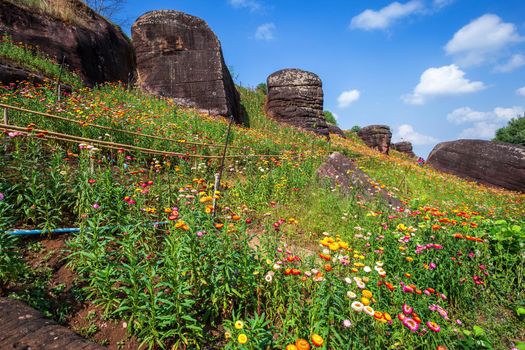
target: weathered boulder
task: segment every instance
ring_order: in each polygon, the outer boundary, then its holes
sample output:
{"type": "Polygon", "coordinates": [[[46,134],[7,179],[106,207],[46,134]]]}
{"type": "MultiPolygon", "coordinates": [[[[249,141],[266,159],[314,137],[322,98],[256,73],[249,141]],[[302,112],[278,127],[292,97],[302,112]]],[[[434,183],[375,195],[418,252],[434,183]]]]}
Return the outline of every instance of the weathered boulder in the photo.
{"type": "Polygon", "coordinates": [[[338,152],[333,152],[328,158],[320,167],[317,171],[318,177],[322,180],[328,180],[333,188],[338,188],[342,194],[355,194],[362,197],[368,201],[379,198],[393,207],[404,207],[401,202],[379,186],[375,185],[368,175],[361,170],[356,163],[338,152]]]}
{"type": "Polygon", "coordinates": [[[478,140],[458,140],[440,143],[434,147],[427,160],[428,164],[437,169],[449,173],[485,184],[497,186],[512,190],[525,192],[525,147],[501,142],[478,140]]]}
{"type": "Polygon", "coordinates": [[[347,137],[343,130],[336,125],[335,125],[328,123],[327,122],[328,128],[328,130],[330,134],[334,134],[338,135],[343,138],[347,138],[347,137]]]}
{"type": "Polygon", "coordinates": [[[214,115],[227,116],[233,115],[236,121],[241,122],[243,118],[240,105],[240,98],[224,60],[220,42],[214,33],[202,19],[175,10],[160,10],[146,13],[137,19],[132,27],[132,40],[136,51],[138,80],[142,89],[155,95],[174,98],[177,103],[189,107],[193,107],[203,112],[214,115]]]}
{"type": "Polygon", "coordinates": [[[0,58],[0,82],[5,85],[12,84],[16,84],[17,82],[28,81],[35,83],[41,84],[45,81],[45,77],[17,66],[5,61],[0,58]]]}
{"type": "Polygon", "coordinates": [[[361,128],[358,132],[358,135],[364,142],[368,147],[375,149],[384,154],[388,154],[391,141],[392,133],[389,127],[385,125],[372,125],[361,128]]]}
{"type": "MultiPolygon", "coordinates": [[[[134,52],[131,44],[121,30],[96,13],[79,0],[56,0],[49,2],[48,10],[38,10],[32,7],[26,7],[17,2],[2,0],[0,4],[0,32],[9,35],[13,41],[29,44],[60,62],[65,58],[65,62],[70,69],[78,72],[86,84],[91,85],[97,83],[121,81],[127,81],[134,70],[135,66],[134,52]],[[61,16],[53,14],[50,6],[62,6],[61,16]]],[[[10,77],[6,72],[3,77],[10,77]]],[[[2,81],[6,84],[12,81],[2,81]]]]}
{"type": "Polygon", "coordinates": [[[5,297],[0,297],[0,349],[39,349],[44,350],[59,349],[103,350],[107,348],[83,338],[64,326],[58,324],[54,321],[46,318],[39,312],[21,301],[5,297]]]}
{"type": "Polygon", "coordinates": [[[328,126],[323,115],[323,98],[322,81],[316,74],[298,69],[285,69],[272,73],[267,79],[268,93],[266,99],[266,112],[269,117],[324,136],[329,136],[328,126]]]}
{"type": "Polygon", "coordinates": [[[411,142],[409,141],[402,141],[400,142],[399,142],[391,144],[391,147],[396,150],[400,152],[404,153],[410,156],[411,157],[416,157],[415,153],[413,151],[413,147],[411,142]]]}

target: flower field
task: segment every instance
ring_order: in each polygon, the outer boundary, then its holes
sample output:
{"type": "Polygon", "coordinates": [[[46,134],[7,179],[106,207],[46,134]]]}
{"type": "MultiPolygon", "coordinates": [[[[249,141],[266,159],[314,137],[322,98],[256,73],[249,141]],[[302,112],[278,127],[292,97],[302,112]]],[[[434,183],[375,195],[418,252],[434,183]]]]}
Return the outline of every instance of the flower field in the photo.
{"type": "Polygon", "coordinates": [[[385,156],[367,148],[351,134],[347,140],[333,135],[332,142],[277,123],[263,116],[264,95],[239,87],[250,127],[233,126],[229,153],[251,157],[227,158],[220,191],[213,191],[214,176],[220,165],[218,158],[202,159],[191,155],[220,155],[228,123],[115,84],[92,89],[77,89],[57,103],[53,85],[0,87],[0,103],[55,114],[77,122],[71,123],[10,110],[9,123],[26,128],[24,132],[4,132],[0,139],[0,231],[0,294],[21,298],[66,324],[71,310],[52,310],[49,303],[51,273],[28,267],[22,254],[35,246],[35,240],[14,238],[3,231],[15,228],[36,228],[47,230],[63,227],[81,227],[67,240],[67,266],[75,275],[74,294],[78,303],[92,302],[106,320],[125,320],[127,333],[136,338],[143,348],[197,349],[525,349],[525,196],[477,185],[424,167],[398,153],[385,156]],[[316,180],[316,169],[333,150],[351,156],[374,180],[374,184],[405,202],[405,208],[391,208],[381,201],[367,201],[358,195],[345,196],[316,180]],[[177,157],[158,156],[50,140],[44,135],[35,135],[34,128],[185,154],[177,157]],[[178,142],[105,132],[91,127],[90,123],[169,138],[178,142]]]}

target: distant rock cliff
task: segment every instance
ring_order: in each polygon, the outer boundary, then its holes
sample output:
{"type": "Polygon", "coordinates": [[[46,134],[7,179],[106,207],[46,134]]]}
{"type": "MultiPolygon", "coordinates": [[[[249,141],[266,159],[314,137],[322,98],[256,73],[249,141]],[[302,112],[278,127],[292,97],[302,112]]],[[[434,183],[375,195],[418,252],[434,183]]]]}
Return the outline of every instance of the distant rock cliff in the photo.
{"type": "Polygon", "coordinates": [[[384,154],[388,154],[391,142],[392,133],[389,127],[385,125],[371,125],[361,128],[358,132],[358,136],[363,140],[365,144],[371,148],[375,149],[384,154]]]}
{"type": "Polygon", "coordinates": [[[391,148],[398,151],[406,154],[410,156],[411,157],[416,157],[415,153],[413,151],[413,147],[411,142],[407,141],[403,141],[399,142],[391,144],[391,148]]]}

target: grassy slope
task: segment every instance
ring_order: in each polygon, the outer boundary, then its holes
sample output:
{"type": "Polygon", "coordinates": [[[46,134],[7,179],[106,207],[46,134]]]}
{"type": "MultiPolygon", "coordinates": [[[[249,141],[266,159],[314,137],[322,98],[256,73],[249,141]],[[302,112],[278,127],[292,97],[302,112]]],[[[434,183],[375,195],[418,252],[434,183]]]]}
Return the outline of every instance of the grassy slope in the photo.
{"type": "MultiPolygon", "coordinates": [[[[399,326],[392,331],[370,327],[369,322],[348,314],[347,310],[336,316],[303,305],[304,312],[316,322],[307,326],[297,313],[295,321],[285,316],[278,310],[291,301],[284,298],[280,307],[277,301],[267,303],[267,312],[283,344],[312,331],[321,332],[326,339],[341,331],[336,324],[319,322],[318,317],[349,317],[359,328],[355,345],[380,346],[428,347],[443,343],[453,347],[492,343],[495,347],[523,337],[523,324],[512,315],[517,307],[523,306],[523,269],[519,252],[515,256],[515,243],[504,244],[499,251],[487,246],[476,252],[491,269],[487,288],[476,289],[471,283],[472,271],[433,256],[442,263],[436,273],[420,267],[429,262],[416,255],[414,264],[408,263],[397,239],[404,235],[403,225],[416,227],[418,233],[407,246],[426,243],[433,239],[450,244],[452,256],[457,250],[472,251],[468,244],[447,241],[454,232],[489,238],[496,248],[499,242],[492,240],[509,226],[524,226],[524,195],[484,187],[423,167],[395,152],[388,157],[369,149],[353,136],[346,140],[334,136],[331,142],[267,119],[262,112],[264,95],[240,87],[243,104],[249,114],[250,128],[234,126],[232,145],[246,147],[243,151],[229,150],[233,153],[283,154],[275,159],[228,161],[224,182],[229,186],[221,200],[222,207],[254,220],[248,231],[275,237],[281,246],[310,255],[316,250],[323,231],[336,235],[367,255],[366,262],[372,266],[377,259],[383,259],[394,281],[404,280],[403,273],[410,273],[418,286],[433,286],[447,292],[451,314],[463,321],[460,331],[472,332],[472,327],[482,324],[488,334],[454,336],[453,324],[434,337],[421,339],[407,333],[399,326]],[[316,182],[315,171],[327,155],[336,150],[353,157],[372,178],[421,214],[413,217],[390,212],[380,203],[365,203],[354,197],[343,197],[316,182]],[[465,227],[437,221],[446,217],[464,223],[465,227]],[[286,222],[276,235],[272,224],[281,218],[286,222]],[[372,340],[365,335],[373,330],[380,335],[372,340]],[[361,233],[369,232],[373,240],[362,239],[361,233]],[[493,305],[480,312],[480,306],[493,305]],[[496,223],[498,219],[506,219],[505,223],[496,223]],[[434,230],[431,225],[443,226],[434,230]]],[[[223,120],[201,115],[191,110],[177,108],[169,101],[146,96],[135,90],[128,91],[119,86],[103,86],[94,90],[80,89],[57,106],[51,86],[27,87],[16,90],[2,90],[0,102],[61,115],[69,118],[189,141],[223,143],[227,123],[223,120]]],[[[40,150],[48,147],[37,142],[26,148],[21,144],[13,148],[12,141],[4,139],[2,145],[11,155],[0,160],[3,168],[13,172],[0,183],[0,191],[7,194],[22,193],[30,198],[42,190],[27,193],[32,179],[28,176],[23,184],[18,172],[38,165],[22,155],[24,149],[36,159],[46,154],[49,164],[57,165],[66,174],[49,172],[54,176],[64,176],[63,182],[74,185],[49,189],[50,193],[62,193],[66,198],[76,191],[84,190],[82,164],[63,163],[61,159],[40,150]],[[27,188],[13,190],[18,182],[27,188]]],[[[148,176],[160,184],[152,190],[158,196],[143,203],[158,210],[147,219],[166,220],[161,208],[173,206],[171,188],[183,188],[196,177],[211,183],[218,165],[217,161],[173,162],[178,165],[172,169],[161,160],[163,171],[158,176],[150,169],[148,176]]],[[[33,123],[39,128],[155,148],[203,154],[218,154],[215,148],[136,139],[116,133],[108,135],[88,127],[80,127],[13,112],[9,120],[21,126],[33,123]]],[[[7,213],[0,223],[0,228],[14,225],[48,227],[74,224],[93,225],[79,216],[73,219],[54,214],[37,215],[31,211],[33,206],[18,203],[3,208],[0,201],[0,209],[7,213]]],[[[50,203],[46,196],[34,205],[63,205],[73,218],[84,210],[101,224],[118,224],[144,214],[137,212],[129,216],[127,209],[111,204],[115,197],[104,197],[116,187],[99,187],[98,201],[111,207],[101,216],[96,215],[77,197],[78,208],[66,207],[63,202],[50,203]]],[[[383,296],[374,305],[395,314],[404,297],[402,293],[390,299],[383,296]]],[[[55,146],[63,152],[78,153],[75,146],[55,146]]],[[[101,167],[96,184],[109,181],[101,167]]],[[[140,158],[133,167],[137,169],[152,158],[140,158]]],[[[79,252],[87,246],[78,240],[73,247],[79,252]]],[[[346,288],[332,283],[334,295],[346,288]]],[[[383,295],[379,287],[369,286],[375,295],[383,295]]],[[[155,251],[154,245],[144,242],[145,251],[155,251]]],[[[93,298],[108,302],[92,288],[93,298]]],[[[146,339],[150,334],[141,329],[135,333],[146,339]]],[[[465,261],[464,266],[475,269],[478,263],[465,261]]],[[[141,177],[129,177],[128,184],[140,181],[141,177]]],[[[116,199],[127,192],[129,185],[116,194],[116,199]]],[[[189,211],[185,219],[191,223],[193,212],[189,211]]],[[[79,269],[89,267],[76,260],[79,269]]],[[[113,316],[127,317],[122,311],[113,316]]],[[[248,311],[250,303],[241,303],[248,311]]],[[[428,311],[421,309],[422,314],[428,316],[428,311]]]]}

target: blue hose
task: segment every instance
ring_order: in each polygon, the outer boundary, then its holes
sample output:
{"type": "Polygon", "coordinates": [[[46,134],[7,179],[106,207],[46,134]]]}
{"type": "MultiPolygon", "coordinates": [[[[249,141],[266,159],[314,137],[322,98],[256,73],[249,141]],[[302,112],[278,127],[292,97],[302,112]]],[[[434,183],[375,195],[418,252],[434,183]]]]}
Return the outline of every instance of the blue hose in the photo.
{"type": "MultiPolygon", "coordinates": [[[[45,230],[25,230],[21,229],[19,230],[15,230],[3,231],[8,234],[13,235],[32,235],[53,234],[72,233],[76,233],[80,232],[81,228],[57,228],[59,229],[45,230]]],[[[127,226],[110,226],[100,227],[100,229],[112,229],[120,227],[129,227],[134,225],[127,226]]],[[[149,224],[143,224],[146,225],[153,225],[151,226],[160,225],[165,225],[169,222],[154,222],[149,224]]]]}

